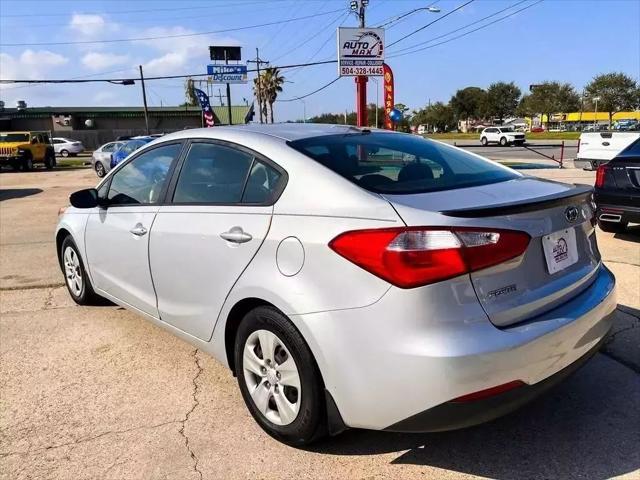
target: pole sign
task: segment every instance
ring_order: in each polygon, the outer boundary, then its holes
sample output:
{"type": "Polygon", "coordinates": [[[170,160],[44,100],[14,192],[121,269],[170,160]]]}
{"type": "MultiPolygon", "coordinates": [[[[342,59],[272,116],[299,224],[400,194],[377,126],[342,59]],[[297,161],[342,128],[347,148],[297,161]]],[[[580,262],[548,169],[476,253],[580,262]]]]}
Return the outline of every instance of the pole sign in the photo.
{"type": "Polygon", "coordinates": [[[338,27],[338,67],[340,76],[383,76],[384,51],[384,29],[378,28],[362,28],[338,27]]]}
{"type": "Polygon", "coordinates": [[[384,75],[383,91],[384,93],[384,110],[385,114],[384,121],[384,125],[385,129],[392,130],[394,129],[394,125],[390,117],[390,115],[395,106],[394,97],[394,84],[393,73],[390,67],[386,63],[383,65],[384,75]]]}
{"type": "Polygon", "coordinates": [[[209,64],[207,67],[207,73],[210,77],[212,83],[231,83],[238,84],[247,83],[247,65],[221,65],[209,64]]]}

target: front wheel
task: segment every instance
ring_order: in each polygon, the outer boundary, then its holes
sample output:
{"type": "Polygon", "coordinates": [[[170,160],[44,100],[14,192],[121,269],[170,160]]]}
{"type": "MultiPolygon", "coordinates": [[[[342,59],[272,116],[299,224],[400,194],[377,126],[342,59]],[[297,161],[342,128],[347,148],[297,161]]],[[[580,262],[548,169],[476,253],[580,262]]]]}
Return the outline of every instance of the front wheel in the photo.
{"type": "Polygon", "coordinates": [[[506,138],[505,137],[501,137],[499,142],[501,146],[506,146],[507,144],[508,143],[506,138]]]}
{"type": "Polygon", "coordinates": [[[101,161],[97,161],[95,164],[95,170],[98,177],[101,178],[105,176],[106,172],[105,168],[101,161]]]}
{"type": "Polygon", "coordinates": [[[29,156],[22,160],[22,167],[23,171],[29,171],[33,169],[34,168],[33,159],[29,156]]]}
{"type": "Polygon", "coordinates": [[[326,434],[326,417],[322,383],[319,371],[312,354],[304,339],[287,318],[273,307],[258,307],[247,314],[240,324],[235,342],[235,365],[238,382],[243,398],[250,412],[259,425],[270,435],[278,440],[293,446],[301,446],[313,442],[326,434]]]}
{"type": "Polygon", "coordinates": [[[79,254],[77,247],[71,236],[67,236],[62,243],[60,254],[61,264],[65,278],[65,283],[70,295],[75,302],[80,305],[97,305],[103,302],[102,298],[95,293],[90,282],[83,263],[82,259],[79,254]]]}
{"type": "Polygon", "coordinates": [[[55,155],[47,153],[45,157],[44,164],[46,169],[48,170],[52,170],[55,166],[55,155]]]}

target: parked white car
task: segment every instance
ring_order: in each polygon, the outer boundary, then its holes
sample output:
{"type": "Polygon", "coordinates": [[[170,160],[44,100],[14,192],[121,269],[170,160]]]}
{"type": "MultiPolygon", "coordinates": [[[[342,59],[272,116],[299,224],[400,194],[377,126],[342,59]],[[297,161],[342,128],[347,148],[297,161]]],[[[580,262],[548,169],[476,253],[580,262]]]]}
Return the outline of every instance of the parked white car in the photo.
{"type": "Polygon", "coordinates": [[[618,155],[619,153],[640,137],[640,131],[613,131],[591,132],[583,131],[580,136],[574,166],[586,170],[596,170],[599,166],[608,162],[618,155]]]}
{"type": "Polygon", "coordinates": [[[105,144],[93,151],[91,163],[98,177],[102,178],[110,170],[111,154],[127,142],[123,141],[113,141],[105,144]]]}
{"type": "Polygon", "coordinates": [[[480,141],[483,146],[486,146],[490,144],[498,144],[502,146],[513,145],[521,145],[525,143],[525,134],[522,132],[516,132],[512,126],[506,127],[495,126],[493,127],[488,127],[483,130],[480,135],[480,141]]]}
{"type": "MultiPolygon", "coordinates": [[[[96,187],[73,193],[56,229],[57,256],[72,300],[86,306],[104,297],[141,315],[215,357],[234,373],[247,408],[259,425],[274,438],[300,446],[349,427],[405,432],[434,431],[461,428],[488,421],[515,409],[569,375],[596,352],[610,331],[616,306],[615,279],[599,258],[590,188],[534,178],[455,147],[413,135],[336,125],[282,124],[196,129],[173,133],[142,146],[117,165],[96,187]]],[[[76,313],[90,315],[89,308],[76,313]]]]}
{"type": "Polygon", "coordinates": [[[52,137],[52,142],[54,149],[56,155],[60,155],[64,157],[73,156],[77,155],[85,150],[84,146],[82,142],[69,139],[61,137],[52,137]]]}

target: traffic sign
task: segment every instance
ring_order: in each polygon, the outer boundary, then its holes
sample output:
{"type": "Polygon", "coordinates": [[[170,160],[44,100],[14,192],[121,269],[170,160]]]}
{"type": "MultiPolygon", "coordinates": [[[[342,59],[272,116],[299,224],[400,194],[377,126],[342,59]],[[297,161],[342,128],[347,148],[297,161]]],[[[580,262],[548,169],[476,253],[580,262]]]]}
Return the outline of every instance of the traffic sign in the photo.
{"type": "Polygon", "coordinates": [[[384,29],[378,28],[356,28],[338,27],[338,44],[339,76],[383,76],[384,50],[384,29]]]}

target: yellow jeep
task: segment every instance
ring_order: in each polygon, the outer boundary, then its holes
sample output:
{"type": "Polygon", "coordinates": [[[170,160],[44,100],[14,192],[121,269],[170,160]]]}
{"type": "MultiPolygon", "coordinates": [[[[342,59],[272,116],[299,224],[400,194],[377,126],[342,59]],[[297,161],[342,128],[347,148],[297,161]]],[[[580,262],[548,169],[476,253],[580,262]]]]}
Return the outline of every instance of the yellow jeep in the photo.
{"type": "Polygon", "coordinates": [[[48,132],[0,132],[0,166],[9,165],[15,170],[21,169],[25,171],[31,170],[36,163],[43,163],[47,169],[52,169],[56,163],[54,149],[48,132]]]}

